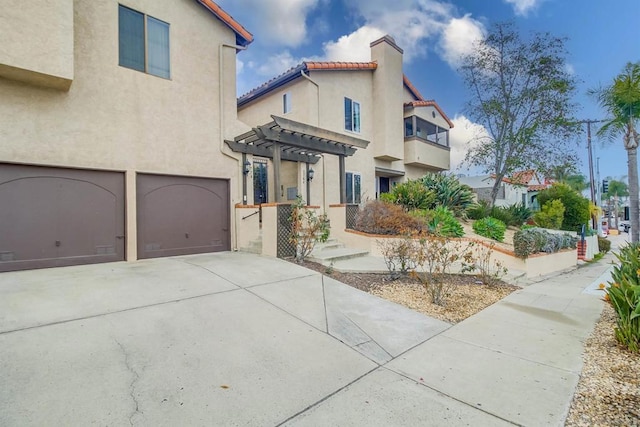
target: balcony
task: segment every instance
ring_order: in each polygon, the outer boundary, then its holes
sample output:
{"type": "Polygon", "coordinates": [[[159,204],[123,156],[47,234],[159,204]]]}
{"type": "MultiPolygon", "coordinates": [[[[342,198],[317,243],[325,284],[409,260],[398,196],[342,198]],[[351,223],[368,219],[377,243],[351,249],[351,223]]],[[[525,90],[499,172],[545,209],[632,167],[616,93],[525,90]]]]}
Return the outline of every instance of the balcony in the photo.
{"type": "Polygon", "coordinates": [[[412,165],[439,170],[449,170],[450,164],[449,131],[416,116],[411,116],[404,119],[405,129],[405,148],[404,163],[407,165],[412,165]]]}

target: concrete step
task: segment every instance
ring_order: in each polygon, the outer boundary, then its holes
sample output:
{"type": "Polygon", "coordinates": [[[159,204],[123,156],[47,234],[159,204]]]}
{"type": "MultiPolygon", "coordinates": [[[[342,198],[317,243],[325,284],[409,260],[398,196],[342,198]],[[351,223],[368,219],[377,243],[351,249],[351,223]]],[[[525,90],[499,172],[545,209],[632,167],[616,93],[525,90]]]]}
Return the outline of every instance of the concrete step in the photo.
{"type": "Polygon", "coordinates": [[[344,247],[341,248],[329,249],[317,251],[315,250],[308,259],[311,261],[323,264],[329,266],[333,262],[346,260],[365,256],[369,254],[369,252],[365,250],[352,249],[344,247]]]}
{"type": "Polygon", "coordinates": [[[345,247],[345,245],[336,239],[330,239],[325,242],[317,242],[314,248],[314,252],[318,252],[328,250],[343,248],[345,247]]]}

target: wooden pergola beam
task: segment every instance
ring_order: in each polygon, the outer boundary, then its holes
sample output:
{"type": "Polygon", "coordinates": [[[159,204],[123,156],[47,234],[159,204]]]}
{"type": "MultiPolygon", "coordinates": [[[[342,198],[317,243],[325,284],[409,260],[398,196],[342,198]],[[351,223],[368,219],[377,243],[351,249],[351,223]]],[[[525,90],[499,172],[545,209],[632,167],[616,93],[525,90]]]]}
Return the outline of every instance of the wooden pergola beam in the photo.
{"type": "MultiPolygon", "coordinates": [[[[250,154],[261,157],[273,159],[273,146],[268,147],[257,145],[251,145],[228,140],[224,141],[232,150],[232,151],[246,154],[250,154]]],[[[281,150],[281,160],[315,164],[319,161],[320,157],[316,156],[281,150]]]]}
{"type": "Polygon", "coordinates": [[[275,130],[267,126],[261,126],[255,129],[256,133],[261,139],[276,142],[308,151],[313,152],[320,152],[330,154],[348,156],[355,154],[356,150],[355,148],[339,144],[334,144],[325,140],[296,133],[291,133],[275,130]]]}

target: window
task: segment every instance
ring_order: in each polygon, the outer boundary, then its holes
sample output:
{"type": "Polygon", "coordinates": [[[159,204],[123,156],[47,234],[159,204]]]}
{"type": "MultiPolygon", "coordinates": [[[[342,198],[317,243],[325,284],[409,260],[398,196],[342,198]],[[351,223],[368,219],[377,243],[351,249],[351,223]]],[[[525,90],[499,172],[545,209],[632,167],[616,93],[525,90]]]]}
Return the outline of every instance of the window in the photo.
{"type": "Polygon", "coordinates": [[[410,138],[415,137],[422,140],[432,142],[444,146],[449,146],[449,131],[423,119],[416,116],[411,116],[404,119],[405,138],[410,138]]]}
{"type": "Polygon", "coordinates": [[[123,6],[119,4],[119,65],[168,79],[170,75],[169,32],[169,24],[123,6]]]}
{"type": "Polygon", "coordinates": [[[283,113],[286,114],[290,112],[292,107],[291,104],[291,92],[287,92],[283,94],[283,113]]]}
{"type": "Polygon", "coordinates": [[[346,203],[353,204],[359,204],[361,201],[361,176],[359,173],[347,172],[346,175],[346,203]]]}
{"type": "Polygon", "coordinates": [[[345,114],[345,130],[360,133],[360,104],[350,99],[351,98],[344,98],[345,114]]]}

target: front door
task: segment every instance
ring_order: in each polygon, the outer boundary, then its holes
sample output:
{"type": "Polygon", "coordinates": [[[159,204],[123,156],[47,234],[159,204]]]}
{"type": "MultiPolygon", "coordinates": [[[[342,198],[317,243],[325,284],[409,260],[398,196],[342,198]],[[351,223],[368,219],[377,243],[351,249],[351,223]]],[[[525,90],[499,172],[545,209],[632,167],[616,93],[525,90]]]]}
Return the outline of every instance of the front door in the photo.
{"type": "Polygon", "coordinates": [[[268,203],[268,195],[267,191],[268,187],[267,174],[267,165],[266,161],[262,160],[254,160],[253,165],[253,175],[254,197],[254,204],[258,205],[264,203],[268,203]]]}
{"type": "Polygon", "coordinates": [[[379,194],[388,193],[390,189],[390,179],[387,177],[379,177],[379,194]]]}

